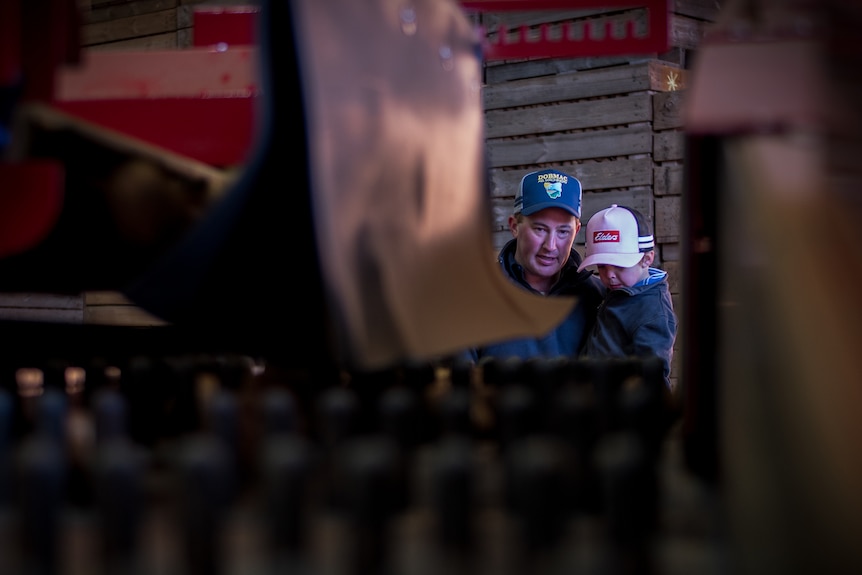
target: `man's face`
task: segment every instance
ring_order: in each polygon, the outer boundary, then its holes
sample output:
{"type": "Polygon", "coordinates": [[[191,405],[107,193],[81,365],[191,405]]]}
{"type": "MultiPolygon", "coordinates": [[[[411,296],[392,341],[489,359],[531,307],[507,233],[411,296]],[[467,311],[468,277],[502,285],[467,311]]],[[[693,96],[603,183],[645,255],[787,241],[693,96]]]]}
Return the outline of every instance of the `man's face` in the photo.
{"type": "Polygon", "coordinates": [[[515,216],[511,216],[509,222],[512,233],[517,240],[515,259],[524,268],[529,280],[531,276],[546,279],[554,277],[566,261],[580,226],[580,221],[570,213],[560,208],[548,208],[527,216],[522,216],[520,223],[515,216]]]}

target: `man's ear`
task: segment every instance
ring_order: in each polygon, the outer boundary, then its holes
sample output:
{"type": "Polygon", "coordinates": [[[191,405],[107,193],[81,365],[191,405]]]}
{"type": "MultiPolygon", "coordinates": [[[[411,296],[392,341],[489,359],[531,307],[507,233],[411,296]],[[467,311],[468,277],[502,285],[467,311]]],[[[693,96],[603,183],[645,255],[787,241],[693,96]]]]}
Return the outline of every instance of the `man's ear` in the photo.
{"type": "Polygon", "coordinates": [[[514,215],[509,215],[508,220],[508,224],[509,228],[512,233],[513,237],[517,237],[517,230],[518,218],[514,215]]]}

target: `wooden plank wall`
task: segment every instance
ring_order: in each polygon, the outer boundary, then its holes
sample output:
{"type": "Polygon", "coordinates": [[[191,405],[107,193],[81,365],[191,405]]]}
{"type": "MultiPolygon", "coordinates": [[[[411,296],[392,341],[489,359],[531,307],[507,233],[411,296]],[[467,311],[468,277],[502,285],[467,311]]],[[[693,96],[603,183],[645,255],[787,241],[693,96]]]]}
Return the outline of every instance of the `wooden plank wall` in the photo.
{"type": "MultiPolygon", "coordinates": [[[[658,265],[669,271],[673,295],[680,301],[679,245],[683,183],[683,127],[679,118],[691,61],[706,27],[717,18],[721,0],[670,0],[670,50],[662,54],[649,54],[489,62],[485,66],[483,94],[485,107],[494,253],[511,237],[506,224],[519,178],[529,170],[552,166],[565,169],[580,179],[584,188],[583,223],[597,210],[617,202],[637,207],[652,220],[658,243],[658,265]]],[[[225,0],[90,0],[83,2],[82,45],[88,49],[181,49],[191,45],[194,4],[255,5],[255,1],[225,0]]],[[[151,325],[158,320],[128,304],[119,294],[82,294],[78,300],[48,296],[36,306],[36,296],[23,294],[0,303],[0,320],[23,312],[44,316],[55,310],[59,317],[85,322],[142,325],[151,325]],[[25,305],[16,309],[15,300],[25,305]]],[[[502,22],[512,29],[524,24],[532,26],[547,22],[613,22],[617,25],[633,19],[645,22],[644,8],[597,9],[558,11],[481,14],[481,22],[490,31],[502,22]]],[[[578,249],[583,249],[583,230],[577,238],[578,249]]]]}

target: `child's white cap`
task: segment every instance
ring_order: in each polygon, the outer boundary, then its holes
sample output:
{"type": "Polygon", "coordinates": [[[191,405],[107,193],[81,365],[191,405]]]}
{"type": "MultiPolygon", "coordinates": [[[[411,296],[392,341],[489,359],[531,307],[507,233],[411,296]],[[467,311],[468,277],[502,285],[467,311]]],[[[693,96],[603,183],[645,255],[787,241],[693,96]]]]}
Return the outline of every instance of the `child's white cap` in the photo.
{"type": "Polygon", "coordinates": [[[632,267],[640,261],[644,253],[654,249],[654,238],[643,215],[635,209],[615,204],[594,214],[589,220],[586,230],[586,245],[585,258],[577,270],[581,271],[587,266],[601,264],[625,268],[632,267]]]}

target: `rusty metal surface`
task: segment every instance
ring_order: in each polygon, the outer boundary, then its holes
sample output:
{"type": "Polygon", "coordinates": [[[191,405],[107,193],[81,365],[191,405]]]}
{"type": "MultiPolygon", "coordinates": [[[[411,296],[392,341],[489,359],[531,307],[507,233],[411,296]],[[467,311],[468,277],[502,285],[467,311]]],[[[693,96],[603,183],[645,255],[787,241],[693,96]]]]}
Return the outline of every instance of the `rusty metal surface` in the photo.
{"type": "Polygon", "coordinates": [[[408,7],[391,0],[382,0],[370,6],[348,2],[296,2],[295,17],[303,91],[308,107],[311,197],[325,283],[345,360],[371,369],[410,356],[426,357],[497,339],[520,335],[544,333],[562,319],[574,303],[572,299],[546,299],[528,294],[505,280],[492,253],[484,150],[480,63],[471,25],[456,2],[420,1],[408,7]]]}

